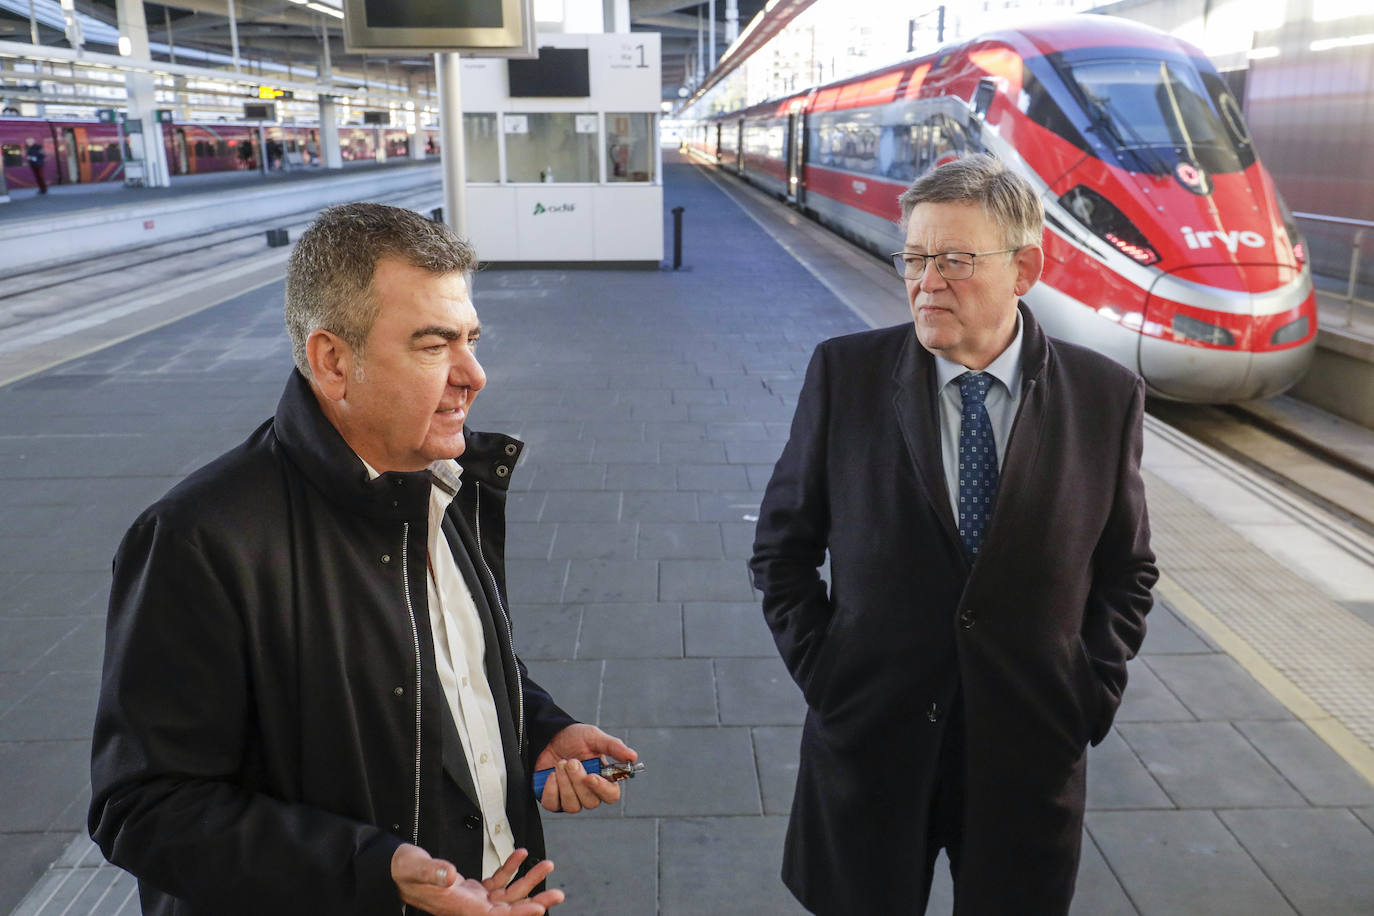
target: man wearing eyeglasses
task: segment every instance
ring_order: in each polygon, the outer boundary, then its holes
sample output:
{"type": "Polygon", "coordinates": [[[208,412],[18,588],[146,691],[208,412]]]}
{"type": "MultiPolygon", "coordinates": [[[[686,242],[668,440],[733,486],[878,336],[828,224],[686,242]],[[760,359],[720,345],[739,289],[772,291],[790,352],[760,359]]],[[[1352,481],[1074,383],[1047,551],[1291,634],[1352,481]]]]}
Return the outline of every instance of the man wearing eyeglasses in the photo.
{"type": "Polygon", "coordinates": [[[832,339],[818,346],[808,369],[788,441],[763,498],[751,565],[780,654],[808,701],[796,790],[784,855],[783,880],[807,909],[819,914],[924,913],[938,852],[947,851],[960,916],[1059,916],[1069,910],[1080,856],[1087,746],[1106,737],[1126,683],[1126,664],[1142,642],[1155,572],[1140,472],[1144,386],[1137,376],[1096,353],[1046,337],[1021,298],[1037,282],[1043,266],[1042,211],[1034,188],[991,156],[958,159],[919,178],[900,198],[905,246],[891,257],[906,288],[914,323],[832,339]],[[828,552],[831,574],[829,589],[819,573],[828,552]]]}

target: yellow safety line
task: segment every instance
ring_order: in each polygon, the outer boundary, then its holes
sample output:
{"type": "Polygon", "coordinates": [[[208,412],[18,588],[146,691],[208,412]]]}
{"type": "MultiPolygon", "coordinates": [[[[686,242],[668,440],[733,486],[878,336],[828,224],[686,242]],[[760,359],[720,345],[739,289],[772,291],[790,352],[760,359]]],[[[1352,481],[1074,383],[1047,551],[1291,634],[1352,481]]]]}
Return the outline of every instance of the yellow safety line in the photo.
{"type": "Polygon", "coordinates": [[[1374,751],[1268,661],[1234,630],[1206,608],[1178,582],[1162,572],[1155,589],[1173,609],[1183,614],[1224,650],[1266,689],[1368,781],[1374,785],[1374,751]]]}

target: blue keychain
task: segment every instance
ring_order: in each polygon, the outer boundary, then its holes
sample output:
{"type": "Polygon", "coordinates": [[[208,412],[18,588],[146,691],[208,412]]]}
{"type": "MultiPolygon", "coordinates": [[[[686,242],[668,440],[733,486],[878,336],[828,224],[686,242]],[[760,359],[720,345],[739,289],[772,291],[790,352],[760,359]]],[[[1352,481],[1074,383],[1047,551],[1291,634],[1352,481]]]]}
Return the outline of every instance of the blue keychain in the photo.
{"type": "MultiPolygon", "coordinates": [[[[612,782],[617,782],[634,777],[638,773],[643,772],[645,768],[644,763],[603,763],[599,757],[580,761],[584,771],[590,774],[599,775],[612,782]]],[[[533,779],[534,793],[537,799],[541,797],[548,778],[554,771],[552,767],[535,772],[533,779]]]]}

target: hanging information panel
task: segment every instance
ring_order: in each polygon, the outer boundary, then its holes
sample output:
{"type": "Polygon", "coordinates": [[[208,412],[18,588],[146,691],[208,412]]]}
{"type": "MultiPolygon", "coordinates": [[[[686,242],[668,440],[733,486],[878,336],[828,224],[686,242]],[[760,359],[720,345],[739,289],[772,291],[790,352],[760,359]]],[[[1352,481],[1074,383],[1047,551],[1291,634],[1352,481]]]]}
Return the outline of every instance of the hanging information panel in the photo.
{"type": "Polygon", "coordinates": [[[470,56],[527,58],[535,56],[533,0],[366,0],[343,0],[345,42],[349,53],[457,52],[470,56]]]}

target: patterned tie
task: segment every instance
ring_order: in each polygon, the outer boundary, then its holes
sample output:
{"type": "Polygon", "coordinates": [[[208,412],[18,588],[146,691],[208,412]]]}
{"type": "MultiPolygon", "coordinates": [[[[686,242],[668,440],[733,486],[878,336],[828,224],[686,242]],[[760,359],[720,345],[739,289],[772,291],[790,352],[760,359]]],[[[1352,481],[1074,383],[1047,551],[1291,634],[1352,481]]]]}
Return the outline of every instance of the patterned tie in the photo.
{"type": "Polygon", "coordinates": [[[998,479],[997,455],[991,422],[984,403],[993,377],[989,374],[969,372],[957,377],[962,401],[962,411],[959,444],[959,529],[966,556],[971,563],[979,553],[988,523],[993,513],[998,479]]]}

